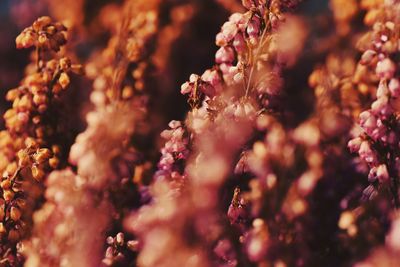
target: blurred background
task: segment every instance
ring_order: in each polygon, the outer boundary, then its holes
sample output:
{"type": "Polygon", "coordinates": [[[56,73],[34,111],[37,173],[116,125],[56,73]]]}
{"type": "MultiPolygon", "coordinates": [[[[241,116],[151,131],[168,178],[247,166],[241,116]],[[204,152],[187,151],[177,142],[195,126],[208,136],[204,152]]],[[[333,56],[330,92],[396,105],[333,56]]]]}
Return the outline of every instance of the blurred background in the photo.
{"type": "MultiPolygon", "coordinates": [[[[63,22],[70,28],[71,34],[69,40],[78,61],[85,64],[95,52],[105,47],[110,36],[110,25],[112,21],[113,11],[124,1],[118,0],[1,0],[0,5],[0,58],[0,112],[4,112],[8,105],[4,100],[6,90],[17,87],[24,74],[24,68],[30,61],[29,55],[31,51],[23,50],[17,50],[15,46],[15,38],[24,28],[28,26],[39,16],[48,15],[63,22]]],[[[179,94],[180,85],[185,81],[191,73],[200,73],[212,64],[216,47],[214,43],[215,36],[223,22],[227,19],[232,12],[241,10],[240,0],[174,0],[172,1],[193,4],[196,8],[194,16],[185,27],[182,36],[174,42],[168,64],[174,70],[168,74],[169,78],[168,88],[164,89],[173,95],[166,94],[164,97],[173,99],[175,105],[161,105],[169,119],[180,119],[187,107],[185,98],[179,94]]],[[[328,0],[307,0],[302,4],[297,12],[310,18],[330,16],[328,5],[328,0]]],[[[90,83],[84,83],[84,91],[90,91],[90,83]]]]}

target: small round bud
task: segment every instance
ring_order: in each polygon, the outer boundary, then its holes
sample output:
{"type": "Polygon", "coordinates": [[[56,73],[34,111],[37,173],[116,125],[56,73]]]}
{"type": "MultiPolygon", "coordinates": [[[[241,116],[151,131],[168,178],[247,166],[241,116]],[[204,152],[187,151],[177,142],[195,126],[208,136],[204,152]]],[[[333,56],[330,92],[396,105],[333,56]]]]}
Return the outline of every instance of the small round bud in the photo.
{"type": "Polygon", "coordinates": [[[0,221],[3,221],[4,217],[5,217],[4,206],[3,206],[1,207],[0,208],[0,221]]]}
{"type": "Polygon", "coordinates": [[[25,144],[27,148],[36,148],[38,147],[38,143],[35,139],[31,137],[27,137],[25,140],[25,144]]]}
{"type": "Polygon", "coordinates": [[[46,104],[48,99],[46,98],[48,97],[44,94],[35,94],[33,97],[33,101],[35,105],[40,106],[38,105],[46,104]]]}
{"type": "Polygon", "coordinates": [[[109,245],[113,245],[114,243],[114,238],[112,236],[108,236],[106,240],[107,244],[109,245]]]}
{"type": "Polygon", "coordinates": [[[9,90],[6,95],[6,99],[9,101],[13,101],[18,97],[20,96],[20,90],[16,89],[11,89],[13,90],[9,90]]]}
{"type": "Polygon", "coordinates": [[[19,209],[15,207],[11,207],[10,212],[10,216],[13,221],[18,221],[21,217],[21,211],[19,209]]]}
{"type": "Polygon", "coordinates": [[[61,151],[60,146],[56,145],[53,145],[51,149],[52,149],[52,152],[56,155],[60,154],[61,151]]]}
{"type": "Polygon", "coordinates": [[[40,148],[42,149],[38,149],[36,153],[35,153],[33,157],[36,163],[40,164],[44,162],[52,156],[52,152],[49,149],[45,148],[40,148]]]}
{"type": "Polygon", "coordinates": [[[7,231],[3,223],[1,221],[0,224],[0,235],[2,235],[6,233],[7,231]]]}
{"type": "Polygon", "coordinates": [[[8,240],[12,242],[16,242],[20,239],[20,235],[18,231],[19,230],[13,229],[11,229],[8,234],[8,240]]]}
{"type": "Polygon", "coordinates": [[[58,81],[62,88],[65,89],[66,89],[70,82],[69,76],[64,72],[60,74],[60,76],[58,81]]]}
{"type": "Polygon", "coordinates": [[[18,160],[19,158],[18,164],[20,167],[24,167],[28,166],[31,162],[30,156],[28,154],[25,150],[20,150],[20,152],[19,150],[17,154],[18,160]]]}
{"type": "Polygon", "coordinates": [[[36,165],[33,165],[31,169],[32,175],[34,179],[40,182],[44,178],[45,174],[45,173],[41,168],[36,165]]]}
{"type": "Polygon", "coordinates": [[[59,64],[61,68],[63,71],[67,71],[70,67],[71,69],[71,60],[68,58],[64,57],[60,59],[59,64]]]}
{"type": "Polygon", "coordinates": [[[15,194],[13,191],[9,190],[4,190],[3,192],[3,196],[4,200],[8,202],[12,200],[15,194]]]}
{"type": "Polygon", "coordinates": [[[59,159],[57,157],[53,157],[49,159],[49,163],[50,167],[54,169],[58,167],[59,163],[59,159]]]}
{"type": "Polygon", "coordinates": [[[0,185],[2,189],[9,189],[11,187],[11,183],[10,179],[6,179],[2,181],[0,185]]]}
{"type": "Polygon", "coordinates": [[[116,236],[116,241],[119,246],[123,246],[124,242],[124,234],[120,232],[120,234],[119,232],[116,236]]]}

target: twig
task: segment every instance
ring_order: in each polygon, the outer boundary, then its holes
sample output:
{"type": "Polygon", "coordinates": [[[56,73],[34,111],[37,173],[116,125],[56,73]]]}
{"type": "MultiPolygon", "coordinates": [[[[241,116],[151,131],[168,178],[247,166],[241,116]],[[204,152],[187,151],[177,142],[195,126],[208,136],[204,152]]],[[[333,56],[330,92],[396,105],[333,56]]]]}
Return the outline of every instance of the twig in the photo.
{"type": "Polygon", "coordinates": [[[246,88],[245,97],[246,98],[247,98],[249,93],[250,87],[251,82],[254,71],[255,66],[258,60],[259,54],[261,50],[261,48],[264,43],[263,41],[265,37],[267,31],[268,25],[266,25],[260,38],[258,47],[257,48],[255,56],[253,60],[252,65],[250,71],[249,77],[246,88]]]}

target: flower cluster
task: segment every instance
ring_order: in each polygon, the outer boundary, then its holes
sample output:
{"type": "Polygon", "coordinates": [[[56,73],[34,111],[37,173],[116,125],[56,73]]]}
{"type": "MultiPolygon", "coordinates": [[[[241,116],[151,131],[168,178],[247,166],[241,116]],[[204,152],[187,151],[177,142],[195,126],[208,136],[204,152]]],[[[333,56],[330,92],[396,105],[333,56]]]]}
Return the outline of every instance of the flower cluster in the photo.
{"type": "Polygon", "coordinates": [[[1,144],[0,148],[2,181],[1,186],[2,198],[1,196],[3,214],[1,218],[2,239],[7,241],[1,247],[2,261],[6,264],[17,264],[22,258],[17,252],[16,244],[29,233],[31,220],[32,200],[40,198],[40,182],[54,169],[59,167],[62,156],[61,145],[65,141],[59,131],[62,126],[61,122],[52,117],[55,108],[60,100],[62,92],[66,90],[70,83],[70,72],[80,72],[81,65],[72,64],[70,58],[64,57],[45,60],[45,51],[50,50],[57,52],[66,42],[64,35],[65,27],[59,23],[53,23],[49,17],[41,17],[19,35],[16,41],[18,49],[33,46],[42,51],[36,54],[39,68],[35,71],[29,72],[18,87],[7,92],[6,99],[12,102],[12,107],[4,113],[6,130],[1,131],[1,144]]]}
{"type": "MultiPolygon", "coordinates": [[[[138,154],[130,148],[129,140],[135,130],[136,122],[141,119],[144,108],[142,98],[139,94],[138,98],[125,97],[125,87],[121,92],[123,79],[127,73],[128,64],[137,64],[137,68],[133,71],[133,76],[137,72],[141,72],[141,65],[137,57],[125,57],[127,52],[134,53],[129,43],[122,39],[118,39],[114,59],[116,63],[113,69],[106,71],[94,81],[95,87],[100,79],[106,80],[107,78],[114,77],[106,87],[96,89],[90,96],[96,108],[86,115],[88,125],[86,130],[77,136],[75,144],[72,145],[69,157],[69,161],[77,167],[77,175],[68,169],[53,174],[54,180],[63,179],[59,177],[67,176],[72,181],[62,186],[57,182],[53,183],[49,177],[46,193],[46,202],[41,210],[35,212],[35,221],[34,235],[26,246],[27,263],[31,266],[45,265],[52,266],[61,264],[67,266],[90,266],[100,262],[100,252],[102,248],[101,235],[95,240],[88,235],[81,240],[76,238],[75,232],[83,228],[90,227],[96,232],[104,232],[109,224],[112,210],[111,202],[103,188],[117,183],[121,183],[123,178],[129,178],[131,165],[138,161],[138,154]],[[75,196],[71,197],[71,202],[65,201],[59,202],[54,196],[68,194],[68,190],[74,190],[75,196]],[[83,260],[76,256],[80,246],[91,247],[83,260]],[[42,242],[41,235],[51,236],[55,243],[51,244],[42,242]],[[59,231],[60,227],[68,220],[70,227],[64,232],[59,231]],[[95,216],[97,206],[101,206],[108,211],[95,216]],[[89,218],[96,218],[96,226],[90,224],[89,218]],[[56,253],[49,251],[50,246],[58,249],[56,253]],[[42,220],[43,214],[48,214],[47,220],[42,220]],[[120,63],[120,54],[125,55],[120,63]],[[67,209],[72,211],[69,213],[62,212],[67,209]],[[82,201],[89,202],[80,206],[82,201]],[[130,112],[131,108],[136,112],[130,112]],[[86,216],[80,216],[81,212],[86,216]],[[51,225],[47,223],[53,221],[51,225]],[[47,253],[42,253],[43,249],[47,253]]],[[[152,25],[141,29],[131,38],[136,42],[140,41],[142,45],[136,48],[139,55],[144,49],[147,39],[155,33],[155,28],[156,19],[148,13],[143,3],[136,17],[132,11],[134,7],[128,2],[125,9],[129,11],[124,19],[130,21],[129,26],[134,28],[145,23],[152,25]]],[[[154,7],[149,3],[146,7],[150,9],[154,7]]],[[[122,31],[130,31],[121,27],[122,31]]]]}
{"type": "Polygon", "coordinates": [[[112,266],[115,262],[117,262],[121,261],[125,259],[124,253],[125,252],[123,251],[128,249],[132,251],[136,251],[138,246],[138,242],[134,240],[130,240],[126,241],[125,239],[125,235],[121,232],[120,232],[114,237],[111,236],[107,237],[107,242],[108,246],[105,253],[105,257],[102,262],[106,265],[108,266],[112,266]]]}
{"type": "Polygon", "coordinates": [[[399,156],[397,152],[399,143],[398,130],[399,125],[398,118],[396,111],[396,100],[399,96],[400,88],[399,78],[397,74],[397,67],[392,58],[399,54],[399,50],[397,46],[398,40],[398,18],[396,14],[399,10],[399,5],[395,3],[378,8],[386,10],[382,18],[378,17],[371,21],[373,29],[369,32],[367,37],[370,42],[363,54],[360,60],[360,64],[365,65],[375,70],[375,76],[379,79],[376,91],[376,98],[368,109],[359,114],[359,124],[362,129],[360,134],[349,142],[349,147],[352,152],[357,152],[362,160],[366,162],[370,167],[368,178],[371,185],[364,190],[365,197],[372,198],[383,188],[389,188],[391,192],[394,205],[398,207],[400,203],[398,192],[399,174],[398,164],[399,156]]]}
{"type": "Polygon", "coordinates": [[[23,30],[23,31],[16,39],[17,48],[28,48],[34,46],[40,49],[47,50],[51,50],[57,52],[60,50],[60,47],[66,44],[66,40],[65,33],[67,29],[64,25],[58,22],[54,23],[51,18],[47,16],[43,16],[38,19],[29,27],[23,30]]]}
{"type": "Polygon", "coordinates": [[[161,156],[160,160],[158,164],[158,170],[155,174],[154,179],[160,180],[171,181],[175,181],[177,190],[181,187],[185,180],[183,172],[183,168],[184,164],[188,157],[189,153],[189,137],[184,135],[187,135],[187,133],[183,127],[182,123],[178,121],[172,121],[168,124],[171,129],[165,130],[160,135],[167,140],[164,146],[161,150],[161,156]]]}
{"type": "MultiPolygon", "coordinates": [[[[159,1],[133,3],[128,1],[123,5],[124,16],[119,23],[118,36],[111,40],[99,58],[94,58],[87,68],[88,75],[93,78],[93,91],[89,97],[95,108],[86,115],[87,129],[78,135],[70,150],[69,162],[76,167],[76,174],[67,169],[61,172],[54,173],[54,177],[70,176],[80,184],[66,184],[62,187],[48,180],[47,191],[63,194],[69,190],[75,190],[75,199],[93,200],[82,207],[76,202],[67,202],[72,214],[63,214],[65,202],[59,203],[46,193],[46,202],[42,208],[35,213],[35,222],[34,235],[26,244],[25,253],[29,266],[62,264],[74,267],[80,259],[76,255],[77,247],[82,245],[93,247],[79,265],[89,266],[99,263],[103,244],[108,246],[101,261],[107,265],[120,264],[132,258],[131,251],[137,241],[133,240],[126,243],[121,241],[122,231],[114,239],[106,238],[105,234],[99,236],[104,242],[85,236],[84,243],[75,238],[75,231],[89,226],[85,216],[80,222],[80,213],[92,214],[97,210],[96,205],[104,206],[105,212],[97,218],[95,230],[102,233],[122,230],[119,225],[127,204],[118,203],[120,193],[125,191],[135,195],[139,190],[145,199],[144,174],[149,167],[143,156],[133,144],[136,138],[141,138],[141,128],[145,123],[147,99],[146,92],[148,81],[147,74],[153,50],[148,47],[156,37],[160,9],[159,1]],[[63,221],[69,221],[71,228],[69,234],[59,233],[58,229],[63,221]],[[49,244],[41,242],[42,233],[53,237],[55,243],[49,244]],[[57,254],[42,253],[51,247],[57,247],[57,254]],[[43,213],[48,214],[47,221],[53,221],[50,226],[41,219],[43,213]],[[46,212],[50,209],[55,210],[50,215],[46,212]],[[78,228],[71,225],[81,224],[78,228]]],[[[165,154],[172,153],[177,157],[184,158],[185,151],[171,143],[171,147],[166,148],[165,154]]],[[[179,130],[175,129],[172,140],[179,140],[179,130]]]]}
{"type": "MultiPolygon", "coordinates": [[[[223,230],[223,223],[219,217],[218,194],[231,173],[230,167],[234,162],[236,153],[240,153],[254,131],[251,125],[257,121],[261,132],[269,132],[265,139],[268,145],[260,141],[253,144],[256,152],[243,151],[249,159],[241,160],[248,170],[257,175],[270,177],[269,186],[273,187],[277,179],[270,168],[263,163],[271,159],[263,158],[270,152],[277,161],[287,162],[286,167],[295,165],[294,159],[286,159],[294,149],[292,144],[282,151],[285,141],[281,139],[284,132],[282,126],[271,129],[267,127],[274,120],[259,110],[258,106],[266,103],[258,100],[257,81],[250,81],[252,76],[263,81],[262,85],[268,88],[280,87],[282,82],[276,73],[280,73],[280,68],[293,60],[297,56],[285,54],[291,49],[274,50],[274,44],[266,44],[272,37],[268,35],[270,19],[264,16],[267,6],[262,2],[257,5],[248,4],[249,11],[243,14],[234,14],[223,26],[221,32],[217,36],[217,44],[221,46],[215,57],[216,66],[204,72],[202,76],[192,74],[189,81],[182,85],[180,93],[189,95],[189,103],[192,109],[189,113],[185,124],[190,137],[190,150],[187,150],[187,141],[182,138],[184,133],[180,122],[173,121],[169,124],[172,129],[161,134],[169,139],[163,149],[158,171],[155,176],[179,165],[180,154],[187,161],[184,173],[185,183],[181,186],[179,194],[174,194],[175,180],[173,176],[169,174],[174,179],[156,179],[151,186],[152,202],[141,209],[126,221],[126,227],[138,235],[141,248],[138,258],[139,265],[152,266],[156,263],[161,266],[179,265],[190,262],[193,266],[215,265],[220,266],[235,266],[249,261],[260,262],[266,255],[268,230],[263,218],[257,218],[264,199],[252,199],[254,193],[242,193],[247,196],[242,200],[240,190],[236,188],[234,197],[228,211],[228,217],[233,224],[241,224],[242,233],[233,242],[223,230]],[[240,240],[246,240],[243,244],[247,259],[238,259],[232,242],[236,243],[240,240]],[[268,73],[268,79],[259,75],[274,64],[273,59],[277,60],[273,72],[268,73]],[[254,211],[246,216],[246,209],[250,207],[245,201],[252,202],[254,211]],[[191,248],[187,244],[186,237],[188,233],[193,239],[191,248]],[[206,249],[208,257],[203,256],[199,258],[200,248],[206,249]],[[163,242],[154,244],[154,235],[159,235],[163,242]],[[247,222],[253,221],[254,228],[247,228],[247,222]],[[192,156],[188,157],[180,151],[189,152],[192,156]],[[238,62],[243,68],[239,69],[233,62],[238,62]],[[187,229],[187,225],[194,225],[194,229],[187,229]],[[174,251],[176,258],[168,257],[174,251]],[[273,57],[269,60],[261,58],[273,57]],[[159,252],[155,254],[155,246],[159,252]]],[[[293,141],[311,147],[309,153],[311,170],[304,173],[284,206],[285,211],[290,218],[300,215],[306,210],[302,198],[312,190],[320,176],[320,155],[315,150],[319,142],[319,129],[311,122],[299,127],[293,134],[293,141]],[[295,198],[298,186],[304,190],[295,198]]],[[[248,183],[260,192],[264,190],[255,179],[248,183]]],[[[280,25],[275,20],[275,28],[280,25]]]]}

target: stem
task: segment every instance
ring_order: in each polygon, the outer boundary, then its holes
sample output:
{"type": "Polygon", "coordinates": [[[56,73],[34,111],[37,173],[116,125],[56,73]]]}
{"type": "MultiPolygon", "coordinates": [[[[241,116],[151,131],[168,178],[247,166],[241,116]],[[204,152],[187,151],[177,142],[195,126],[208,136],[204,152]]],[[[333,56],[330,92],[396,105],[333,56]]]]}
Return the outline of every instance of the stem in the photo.
{"type": "Polygon", "coordinates": [[[40,68],[41,56],[41,50],[39,46],[36,46],[36,62],[37,72],[40,72],[40,68]]]}
{"type": "Polygon", "coordinates": [[[249,77],[246,88],[245,97],[246,98],[247,98],[249,93],[250,87],[251,82],[255,67],[256,64],[258,60],[259,54],[261,50],[261,47],[265,44],[264,41],[265,36],[267,31],[268,25],[266,25],[260,38],[258,47],[257,48],[256,53],[254,57],[250,71],[249,77]]]}
{"type": "Polygon", "coordinates": [[[53,75],[52,79],[49,84],[49,89],[47,93],[47,97],[49,98],[50,101],[52,99],[54,95],[53,94],[53,88],[57,81],[59,79],[62,72],[62,71],[58,66],[57,68],[53,75]]]}
{"type": "Polygon", "coordinates": [[[395,169],[394,168],[395,164],[394,163],[393,153],[390,153],[390,165],[388,166],[389,170],[389,173],[391,182],[390,186],[390,190],[392,194],[393,199],[395,208],[398,209],[400,208],[400,203],[398,191],[399,185],[398,179],[397,175],[394,175],[397,173],[395,169]]]}
{"type": "Polygon", "coordinates": [[[120,101],[122,97],[121,86],[124,78],[128,69],[129,63],[126,56],[126,41],[129,37],[128,33],[129,23],[131,17],[129,16],[130,12],[125,14],[120,27],[118,34],[118,41],[117,45],[115,49],[114,68],[114,72],[112,81],[111,90],[114,92],[113,99],[116,102],[120,101]]]}
{"type": "Polygon", "coordinates": [[[400,208],[400,204],[398,192],[398,182],[395,176],[392,176],[391,179],[392,184],[391,189],[393,195],[395,208],[398,209],[400,208]]]}
{"type": "Polygon", "coordinates": [[[15,181],[22,169],[22,167],[18,166],[17,170],[15,172],[11,178],[10,177],[11,183],[13,185],[15,181]]]}

